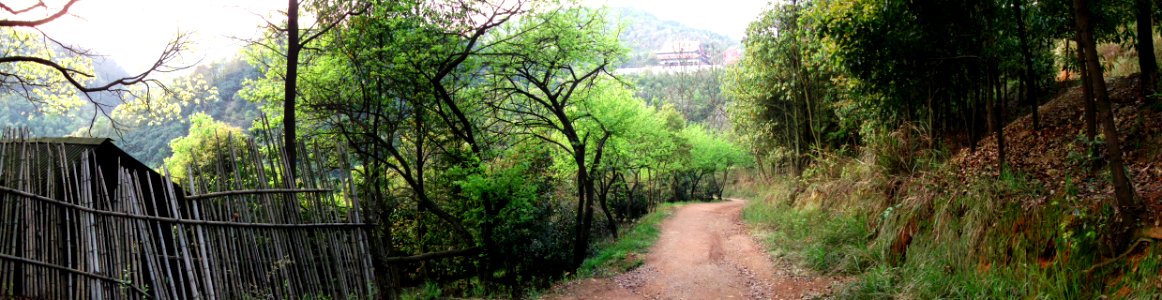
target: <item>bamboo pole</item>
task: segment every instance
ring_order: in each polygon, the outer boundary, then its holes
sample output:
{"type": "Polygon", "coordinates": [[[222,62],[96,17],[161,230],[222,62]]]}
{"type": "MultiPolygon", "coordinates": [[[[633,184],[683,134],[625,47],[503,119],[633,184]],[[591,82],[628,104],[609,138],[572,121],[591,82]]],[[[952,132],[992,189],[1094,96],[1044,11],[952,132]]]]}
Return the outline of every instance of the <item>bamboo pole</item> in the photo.
{"type": "Polygon", "coordinates": [[[310,193],[329,193],[333,191],[325,189],[297,189],[275,188],[271,188],[269,189],[260,189],[238,190],[219,192],[213,192],[202,194],[187,196],[186,200],[203,200],[211,198],[222,198],[230,196],[256,194],[287,194],[310,193]]]}
{"type": "MultiPolygon", "coordinates": [[[[188,283],[192,291],[193,299],[202,299],[201,295],[202,287],[198,284],[196,275],[194,273],[194,267],[190,256],[192,255],[186,239],[186,235],[185,224],[177,223],[177,237],[180,248],[181,258],[186,272],[189,279],[188,283]]],[[[172,185],[166,184],[164,190],[166,200],[174,204],[171,208],[172,215],[180,219],[181,214],[179,212],[177,202],[177,197],[173,189],[172,185]]],[[[167,178],[171,177],[168,170],[163,167],[164,174],[167,178]]]]}
{"type": "MultiPolygon", "coordinates": [[[[246,222],[253,215],[247,211],[244,201],[226,201],[227,213],[232,216],[237,216],[246,222]],[[236,210],[231,208],[237,206],[236,210]]],[[[257,243],[253,240],[253,236],[239,230],[235,229],[233,233],[239,236],[244,236],[252,242],[246,247],[239,246],[236,242],[230,245],[233,247],[238,247],[246,250],[246,255],[250,257],[257,257],[260,252],[255,249],[257,243]]],[[[249,269],[245,269],[248,277],[252,286],[257,287],[264,279],[259,276],[257,269],[253,259],[246,259],[249,269]]],[[[229,161],[234,162],[237,167],[235,170],[245,170],[250,164],[240,163],[243,161],[239,159],[237,147],[232,143],[227,143],[229,149],[230,157],[229,161]]],[[[234,181],[228,187],[232,189],[242,189],[244,184],[241,177],[241,171],[233,172],[234,181]]],[[[253,197],[246,197],[238,196],[246,202],[252,201],[253,197]]],[[[236,241],[240,238],[236,238],[231,241],[236,241]]],[[[240,293],[244,291],[239,290],[240,293]]]]}
{"type": "MultiPolygon", "coordinates": [[[[0,218],[0,253],[117,280],[112,282],[32,264],[0,259],[0,278],[23,278],[19,293],[54,298],[240,298],[249,296],[287,298],[328,295],[335,298],[372,294],[367,283],[373,282],[366,245],[366,234],[354,188],[345,154],[338,178],[322,160],[300,160],[297,166],[286,165],[285,151],[276,145],[265,155],[251,138],[244,152],[234,147],[212,153],[216,168],[191,170],[189,190],[193,195],[180,202],[172,185],[165,181],[157,192],[151,175],[143,176],[117,162],[114,178],[106,178],[94,152],[85,152],[75,168],[65,161],[63,144],[2,143],[0,151],[0,218]],[[296,182],[282,175],[291,167],[303,171],[296,182]],[[139,291],[148,284],[150,293],[124,294],[130,288],[139,291]]],[[[318,143],[308,151],[306,144],[299,144],[300,152],[323,157],[318,143]]],[[[0,280],[0,290],[8,289],[13,280],[0,280]]]]}
{"type": "MultiPolygon", "coordinates": [[[[165,270],[162,276],[169,280],[164,280],[168,285],[171,299],[179,299],[178,294],[181,290],[175,284],[174,279],[178,278],[175,274],[180,275],[181,272],[176,271],[176,264],[172,263],[169,257],[168,249],[170,244],[172,244],[172,240],[166,239],[162,231],[165,226],[157,220],[153,220],[153,227],[156,233],[156,237],[160,243],[159,247],[161,251],[162,259],[165,270]]],[[[153,189],[152,177],[146,175],[146,184],[150,196],[154,201],[154,208],[152,212],[153,216],[160,215],[162,211],[158,204],[169,204],[166,202],[156,200],[157,191],[153,189]]],[[[181,293],[184,297],[184,292],[181,293]]]]}
{"type": "MultiPolygon", "coordinates": [[[[97,224],[92,213],[84,214],[85,224],[88,230],[87,235],[86,248],[88,255],[86,263],[89,272],[97,273],[102,272],[97,254],[96,229],[97,224]]],[[[79,181],[83,187],[92,187],[92,181],[89,162],[90,152],[86,152],[81,155],[81,168],[79,181]]],[[[93,195],[90,188],[82,188],[80,196],[83,204],[78,207],[84,210],[95,210],[88,207],[93,206],[93,195]]],[[[92,286],[90,281],[86,281],[86,286],[89,286],[89,294],[91,298],[101,299],[100,286],[92,286]]],[[[43,198],[38,196],[36,198],[43,198]]]]}
{"type": "MultiPolygon", "coordinates": [[[[165,286],[158,284],[165,280],[165,276],[161,274],[160,267],[154,254],[156,250],[154,243],[154,239],[148,234],[149,228],[148,221],[137,219],[135,229],[136,233],[143,242],[143,255],[146,265],[146,269],[149,273],[148,281],[143,281],[143,283],[147,282],[152,283],[153,298],[160,298],[164,293],[165,286]]],[[[141,186],[139,177],[134,173],[133,187],[139,197],[133,197],[131,205],[131,213],[142,215],[144,211],[143,200],[148,197],[149,201],[153,201],[152,194],[145,194],[141,186]]]]}
{"type": "MultiPolygon", "coordinates": [[[[63,182],[61,187],[65,203],[72,203],[70,196],[76,194],[70,179],[69,164],[65,162],[64,145],[58,143],[55,152],[60,159],[57,162],[57,167],[63,182]]],[[[63,226],[65,239],[64,247],[73,248],[74,223],[73,211],[66,210],[62,210],[64,222],[63,226]]],[[[66,280],[64,293],[66,294],[74,291],[75,283],[73,279],[74,275],[66,275],[66,280]]],[[[66,255],[64,261],[66,267],[74,267],[75,263],[73,257],[72,251],[66,251],[66,255]]]]}
{"type": "Polygon", "coordinates": [[[54,269],[76,275],[123,285],[132,286],[134,290],[143,295],[149,295],[145,291],[119,279],[94,273],[64,267],[53,264],[5,254],[0,254],[0,259],[4,259],[37,266],[41,267],[54,269]]]}
{"type": "Polygon", "coordinates": [[[96,209],[69,203],[45,197],[11,188],[0,186],[0,192],[8,193],[30,199],[74,209],[84,212],[104,216],[121,217],[135,219],[166,222],[183,225],[223,226],[230,227],[261,228],[357,228],[367,226],[369,224],[359,223],[314,223],[292,224],[266,223],[253,223],[218,221],[208,221],[192,219],[159,217],[144,215],[137,215],[128,213],[96,209]]]}
{"type": "MultiPolygon", "coordinates": [[[[15,200],[9,200],[7,193],[0,193],[0,253],[9,253],[8,246],[9,236],[10,232],[15,232],[15,217],[10,214],[15,210],[9,207],[15,205],[15,200]]],[[[14,274],[10,274],[10,265],[4,261],[0,261],[0,293],[7,294],[14,293],[15,278],[14,274]]],[[[0,144],[0,186],[7,184],[6,179],[6,175],[9,164],[7,154],[10,143],[0,144]]],[[[5,129],[4,134],[2,138],[7,139],[11,136],[10,129],[5,129]]]]}

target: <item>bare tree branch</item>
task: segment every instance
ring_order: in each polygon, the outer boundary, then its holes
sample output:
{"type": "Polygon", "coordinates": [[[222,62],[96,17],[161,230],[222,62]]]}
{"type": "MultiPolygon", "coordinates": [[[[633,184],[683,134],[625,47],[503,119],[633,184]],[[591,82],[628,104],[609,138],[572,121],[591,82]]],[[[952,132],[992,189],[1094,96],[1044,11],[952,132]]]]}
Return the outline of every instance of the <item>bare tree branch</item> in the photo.
{"type": "MultiPolygon", "coordinates": [[[[36,27],[53,21],[67,14],[69,10],[78,0],[70,0],[58,11],[41,19],[33,20],[0,20],[0,27],[36,27]]],[[[42,1],[36,5],[25,9],[14,11],[9,8],[5,5],[4,9],[16,14],[26,12],[38,6],[47,8],[42,1]]]]}
{"type": "Polygon", "coordinates": [[[38,3],[23,9],[15,10],[8,6],[0,2],[0,8],[14,15],[18,15],[29,11],[36,8],[48,8],[43,1],[39,1],[38,3]]]}

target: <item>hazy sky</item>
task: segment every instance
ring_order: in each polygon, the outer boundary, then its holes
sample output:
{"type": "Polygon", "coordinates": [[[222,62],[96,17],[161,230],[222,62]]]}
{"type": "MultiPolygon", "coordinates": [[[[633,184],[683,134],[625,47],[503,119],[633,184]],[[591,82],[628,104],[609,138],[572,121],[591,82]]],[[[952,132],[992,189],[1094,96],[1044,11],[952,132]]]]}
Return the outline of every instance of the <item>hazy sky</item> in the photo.
{"type": "MultiPolygon", "coordinates": [[[[187,63],[195,63],[202,59],[211,60],[229,56],[237,52],[242,43],[231,37],[251,37],[259,34],[264,17],[270,17],[280,6],[285,6],[286,1],[261,0],[81,0],[70,10],[74,16],[66,16],[43,27],[44,31],[55,38],[77,44],[113,58],[129,72],[134,73],[144,70],[156,59],[168,41],[172,40],[177,32],[189,32],[193,34],[194,48],[184,54],[187,63]]],[[[67,1],[59,0],[46,0],[50,7],[67,1]]]]}
{"type": "Polygon", "coordinates": [[[632,7],[642,9],[656,15],[660,20],[676,21],[694,28],[709,30],[726,35],[736,40],[741,40],[749,23],[757,18],[771,0],[585,0],[584,4],[597,6],[606,5],[613,7],[632,7]]]}
{"type": "MultiPolygon", "coordinates": [[[[285,1],[264,0],[84,0],[77,3],[71,11],[75,16],[67,16],[43,28],[50,36],[84,46],[111,57],[131,73],[145,69],[152,63],[165,45],[179,31],[195,33],[195,48],[186,53],[186,61],[193,63],[200,59],[213,60],[233,55],[242,44],[230,37],[251,37],[259,33],[264,17],[277,14],[277,10],[285,7],[285,1]]],[[[676,21],[695,28],[706,29],[725,34],[734,39],[741,39],[748,23],[756,18],[769,1],[764,0],[581,0],[584,4],[592,6],[631,7],[639,8],[657,15],[660,19],[676,21]]],[[[21,2],[37,3],[33,0],[4,1],[12,7],[22,7],[21,2]]],[[[50,7],[59,7],[65,0],[46,0],[50,7]]]]}

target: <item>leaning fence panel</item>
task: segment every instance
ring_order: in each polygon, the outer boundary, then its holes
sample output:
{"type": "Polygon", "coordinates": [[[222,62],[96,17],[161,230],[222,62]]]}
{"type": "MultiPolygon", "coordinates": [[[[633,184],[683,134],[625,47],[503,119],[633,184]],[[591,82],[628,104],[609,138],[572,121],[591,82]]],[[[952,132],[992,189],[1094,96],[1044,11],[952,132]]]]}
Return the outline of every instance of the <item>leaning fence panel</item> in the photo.
{"type": "MultiPolygon", "coordinates": [[[[294,182],[282,177],[288,167],[276,147],[266,148],[252,140],[205,155],[207,163],[189,167],[183,186],[170,182],[168,170],[153,171],[103,139],[30,138],[22,132],[9,130],[0,139],[0,296],[61,299],[142,299],[329,298],[333,299],[372,298],[374,293],[366,233],[357,202],[344,189],[352,186],[347,166],[329,166],[323,161],[301,160],[294,182]]],[[[299,147],[311,157],[325,157],[316,148],[299,147]]]]}

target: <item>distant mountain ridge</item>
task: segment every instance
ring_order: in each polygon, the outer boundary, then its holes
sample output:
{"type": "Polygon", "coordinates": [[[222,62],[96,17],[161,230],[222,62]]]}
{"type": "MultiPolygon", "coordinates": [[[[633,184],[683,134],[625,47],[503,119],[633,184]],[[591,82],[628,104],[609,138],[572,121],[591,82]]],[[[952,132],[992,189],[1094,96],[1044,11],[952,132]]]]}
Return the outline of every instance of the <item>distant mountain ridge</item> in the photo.
{"type": "Polygon", "coordinates": [[[723,60],[723,52],[730,47],[738,45],[738,41],[732,39],[726,35],[703,29],[697,29],[675,21],[665,21],[650,13],[640,9],[623,7],[610,7],[610,17],[623,26],[618,38],[630,49],[628,60],[619,67],[626,68],[636,68],[656,65],[657,61],[654,52],[658,50],[669,41],[691,41],[700,42],[707,51],[712,64],[721,64],[723,60]]]}

